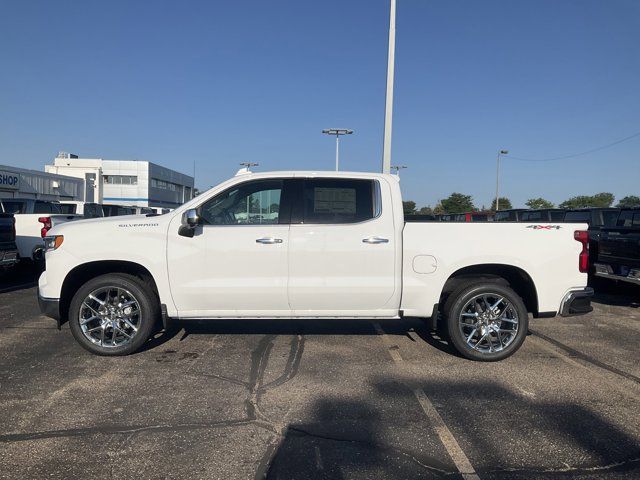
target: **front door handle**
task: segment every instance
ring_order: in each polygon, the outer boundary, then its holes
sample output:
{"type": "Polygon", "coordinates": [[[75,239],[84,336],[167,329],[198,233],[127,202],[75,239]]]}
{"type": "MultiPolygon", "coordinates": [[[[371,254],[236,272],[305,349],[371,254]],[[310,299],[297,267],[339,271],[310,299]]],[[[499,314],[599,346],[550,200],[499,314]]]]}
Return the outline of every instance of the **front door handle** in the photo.
{"type": "Polygon", "coordinates": [[[388,239],[379,237],[377,236],[373,236],[365,238],[361,241],[364,243],[373,244],[388,243],[389,241],[388,239]]]}
{"type": "Polygon", "coordinates": [[[267,244],[279,244],[283,242],[283,240],[279,238],[269,237],[262,237],[264,238],[260,238],[256,239],[256,243],[267,244]]]}

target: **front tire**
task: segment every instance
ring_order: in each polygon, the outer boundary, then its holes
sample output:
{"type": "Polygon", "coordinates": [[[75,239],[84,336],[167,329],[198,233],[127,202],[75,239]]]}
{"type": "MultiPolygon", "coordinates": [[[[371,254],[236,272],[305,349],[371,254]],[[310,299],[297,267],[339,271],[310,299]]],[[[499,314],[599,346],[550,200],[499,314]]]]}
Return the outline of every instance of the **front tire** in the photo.
{"type": "Polygon", "coordinates": [[[76,293],[71,302],[68,315],[71,331],[74,337],[82,347],[94,354],[108,356],[119,356],[131,354],[139,349],[150,337],[159,315],[159,300],[152,290],[137,277],[126,274],[105,274],[92,279],[82,286],[76,293]]]}
{"type": "Polygon", "coordinates": [[[446,325],[449,339],[457,351],[466,358],[481,361],[497,361],[508,357],[517,351],[523,343],[528,331],[528,313],[523,301],[517,293],[507,286],[500,283],[482,281],[465,283],[450,295],[445,305],[446,325]]]}

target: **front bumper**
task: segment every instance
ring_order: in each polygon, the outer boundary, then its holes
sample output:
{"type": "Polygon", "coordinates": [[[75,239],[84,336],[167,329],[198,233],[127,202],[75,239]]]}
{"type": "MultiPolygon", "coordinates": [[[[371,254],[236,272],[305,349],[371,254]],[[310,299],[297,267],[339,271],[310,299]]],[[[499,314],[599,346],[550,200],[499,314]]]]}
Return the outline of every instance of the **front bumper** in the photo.
{"type": "Polygon", "coordinates": [[[593,288],[589,287],[583,287],[585,288],[573,290],[567,293],[561,304],[560,311],[560,315],[565,317],[568,316],[573,316],[586,314],[592,312],[593,308],[591,305],[591,298],[594,294],[593,288]]]}

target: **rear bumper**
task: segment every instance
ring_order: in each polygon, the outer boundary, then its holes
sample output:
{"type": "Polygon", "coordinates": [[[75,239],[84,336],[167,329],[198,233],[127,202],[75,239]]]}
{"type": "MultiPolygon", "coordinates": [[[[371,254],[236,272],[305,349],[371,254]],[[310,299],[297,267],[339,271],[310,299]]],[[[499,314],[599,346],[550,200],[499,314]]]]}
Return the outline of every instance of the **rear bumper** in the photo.
{"type": "Polygon", "coordinates": [[[610,264],[596,263],[594,264],[595,274],[598,277],[612,279],[640,285],[640,268],[630,268],[621,266],[617,266],[618,274],[610,264]]]}
{"type": "Polygon", "coordinates": [[[48,298],[42,297],[38,290],[38,302],[41,313],[46,316],[55,319],[59,323],[61,318],[60,311],[60,303],[59,299],[55,298],[48,298]]]}
{"type": "Polygon", "coordinates": [[[570,291],[564,298],[561,304],[560,311],[560,315],[565,317],[570,316],[581,315],[589,313],[594,310],[591,304],[591,299],[594,294],[593,288],[589,287],[584,288],[570,291]]]}

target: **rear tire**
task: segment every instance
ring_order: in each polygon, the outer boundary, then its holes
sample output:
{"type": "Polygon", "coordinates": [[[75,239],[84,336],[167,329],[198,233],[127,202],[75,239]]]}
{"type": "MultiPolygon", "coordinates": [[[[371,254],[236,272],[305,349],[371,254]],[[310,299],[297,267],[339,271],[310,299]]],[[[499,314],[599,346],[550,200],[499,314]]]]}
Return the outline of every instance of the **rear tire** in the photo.
{"type": "Polygon", "coordinates": [[[507,285],[484,280],[468,281],[452,292],[445,303],[444,312],[448,339],[456,350],[466,358],[479,361],[497,361],[508,357],[517,351],[524,341],[528,330],[528,312],[520,296],[507,285]]]}
{"type": "Polygon", "coordinates": [[[159,300],[151,288],[140,279],[132,275],[119,273],[102,275],[88,281],[75,294],[70,304],[68,317],[72,334],[81,346],[92,353],[105,356],[119,356],[131,354],[139,349],[151,335],[160,313],[159,300]]]}

